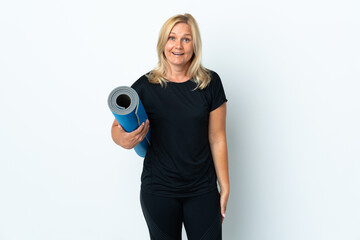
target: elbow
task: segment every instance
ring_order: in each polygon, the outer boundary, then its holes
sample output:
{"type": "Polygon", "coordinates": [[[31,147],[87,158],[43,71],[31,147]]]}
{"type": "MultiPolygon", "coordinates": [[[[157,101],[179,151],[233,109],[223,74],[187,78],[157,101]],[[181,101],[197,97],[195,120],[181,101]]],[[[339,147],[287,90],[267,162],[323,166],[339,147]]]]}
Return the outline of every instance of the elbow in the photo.
{"type": "Polygon", "coordinates": [[[119,130],[116,128],[118,128],[117,126],[113,126],[111,130],[111,136],[114,143],[124,148],[125,148],[121,142],[120,136],[116,130],[119,130]]]}
{"type": "Polygon", "coordinates": [[[211,146],[218,145],[226,144],[226,138],[225,134],[219,134],[217,135],[210,135],[209,138],[209,143],[211,146]]]}

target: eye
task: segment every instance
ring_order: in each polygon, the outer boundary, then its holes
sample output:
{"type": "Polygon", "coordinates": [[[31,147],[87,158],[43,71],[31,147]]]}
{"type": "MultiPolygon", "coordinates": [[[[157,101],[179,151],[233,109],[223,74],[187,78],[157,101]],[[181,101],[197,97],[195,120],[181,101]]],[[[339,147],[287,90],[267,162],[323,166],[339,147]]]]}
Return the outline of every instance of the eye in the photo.
{"type": "Polygon", "coordinates": [[[188,38],[184,38],[183,41],[186,42],[190,42],[190,39],[188,38]]]}
{"type": "Polygon", "coordinates": [[[169,40],[174,41],[175,39],[175,37],[171,36],[170,35],[169,40]]]}

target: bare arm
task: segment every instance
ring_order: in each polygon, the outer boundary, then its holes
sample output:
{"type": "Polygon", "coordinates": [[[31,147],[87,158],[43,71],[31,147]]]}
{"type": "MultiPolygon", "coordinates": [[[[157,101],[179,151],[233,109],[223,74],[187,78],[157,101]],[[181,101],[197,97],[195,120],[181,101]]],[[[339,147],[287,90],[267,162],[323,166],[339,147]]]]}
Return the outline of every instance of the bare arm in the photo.
{"type": "Polygon", "coordinates": [[[228,163],[227,143],[226,138],[226,103],[223,103],[220,107],[210,112],[209,121],[209,141],[214,163],[217,177],[220,186],[221,204],[221,212],[224,220],[226,208],[230,190],[229,178],[228,163]]]}
{"type": "Polygon", "coordinates": [[[126,149],[131,149],[133,148],[145,138],[147,133],[149,129],[149,121],[147,120],[142,124],[135,130],[131,132],[126,132],[118,122],[116,119],[115,119],[112,125],[111,133],[113,141],[117,144],[126,149]]]}

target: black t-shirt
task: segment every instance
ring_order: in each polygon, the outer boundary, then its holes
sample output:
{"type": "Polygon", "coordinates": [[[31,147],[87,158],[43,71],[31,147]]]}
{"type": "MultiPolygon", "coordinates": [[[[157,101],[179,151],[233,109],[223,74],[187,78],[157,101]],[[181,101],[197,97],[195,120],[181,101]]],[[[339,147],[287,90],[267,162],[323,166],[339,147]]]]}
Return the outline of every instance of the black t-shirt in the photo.
{"type": "Polygon", "coordinates": [[[221,80],[217,73],[210,71],[211,75],[211,83],[203,90],[198,89],[193,91],[197,84],[191,79],[183,83],[168,82],[166,87],[161,87],[160,84],[154,84],[150,83],[145,75],[139,78],[131,87],[135,89],[138,94],[147,114],[150,123],[151,133],[151,142],[148,148],[144,161],[141,179],[141,187],[144,191],[158,195],[164,196],[181,197],[193,196],[209,192],[217,188],[216,179],[216,174],[209,143],[208,134],[209,113],[227,101],[221,80]]]}

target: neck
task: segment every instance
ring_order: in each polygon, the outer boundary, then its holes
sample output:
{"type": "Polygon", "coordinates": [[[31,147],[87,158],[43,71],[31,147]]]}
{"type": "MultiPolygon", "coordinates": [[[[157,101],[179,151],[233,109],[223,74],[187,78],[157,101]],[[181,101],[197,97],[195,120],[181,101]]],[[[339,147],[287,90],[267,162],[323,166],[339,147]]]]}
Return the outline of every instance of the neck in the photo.
{"type": "Polygon", "coordinates": [[[169,65],[166,72],[166,76],[168,80],[176,82],[182,82],[188,80],[191,76],[190,77],[187,73],[190,65],[190,63],[187,64],[183,66],[173,66],[169,65]]]}

